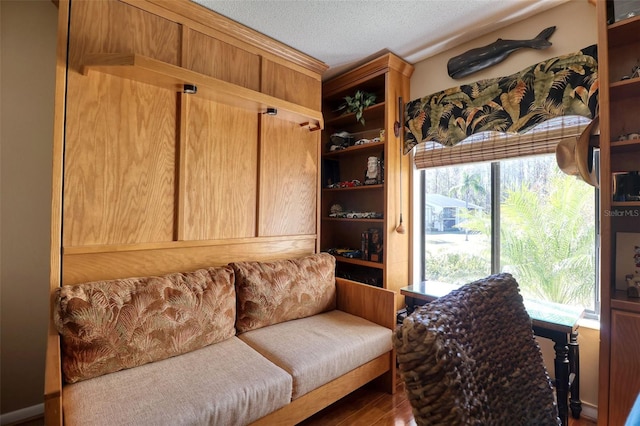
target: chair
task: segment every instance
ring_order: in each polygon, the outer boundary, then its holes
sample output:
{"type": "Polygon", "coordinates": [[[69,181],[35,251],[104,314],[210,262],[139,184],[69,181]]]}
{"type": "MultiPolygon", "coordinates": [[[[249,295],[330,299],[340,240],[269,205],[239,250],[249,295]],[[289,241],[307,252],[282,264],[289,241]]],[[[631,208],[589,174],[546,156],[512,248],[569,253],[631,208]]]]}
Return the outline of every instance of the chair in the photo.
{"type": "Polygon", "coordinates": [[[392,336],[396,350],[399,370],[418,425],[536,425],[560,425],[551,382],[544,365],[540,349],[534,338],[530,319],[525,309],[516,280],[509,274],[498,274],[467,284],[443,297],[418,308],[399,325],[392,336]]]}

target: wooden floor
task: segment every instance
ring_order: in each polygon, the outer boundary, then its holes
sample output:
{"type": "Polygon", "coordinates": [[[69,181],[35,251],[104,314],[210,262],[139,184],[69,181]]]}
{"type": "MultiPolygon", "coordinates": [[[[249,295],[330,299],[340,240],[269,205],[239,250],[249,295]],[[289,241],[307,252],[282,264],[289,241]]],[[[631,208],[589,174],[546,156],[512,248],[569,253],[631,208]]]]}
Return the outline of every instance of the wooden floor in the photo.
{"type": "MultiPolygon", "coordinates": [[[[298,426],[389,426],[416,425],[409,402],[405,395],[403,383],[399,379],[396,393],[392,395],[375,390],[371,387],[365,386],[301,423],[298,426]]],[[[570,417],[569,426],[596,426],[596,422],[589,419],[582,418],[577,420],[570,417]]]]}
{"type": "MultiPolygon", "coordinates": [[[[365,386],[301,423],[297,426],[412,426],[416,425],[412,414],[411,407],[406,396],[402,382],[398,380],[397,392],[393,395],[378,391],[370,386],[365,386]]],[[[596,422],[584,418],[577,420],[570,417],[569,426],[596,426],[596,422]]],[[[41,426],[45,423],[41,417],[16,424],[22,426],[41,426]]]]}

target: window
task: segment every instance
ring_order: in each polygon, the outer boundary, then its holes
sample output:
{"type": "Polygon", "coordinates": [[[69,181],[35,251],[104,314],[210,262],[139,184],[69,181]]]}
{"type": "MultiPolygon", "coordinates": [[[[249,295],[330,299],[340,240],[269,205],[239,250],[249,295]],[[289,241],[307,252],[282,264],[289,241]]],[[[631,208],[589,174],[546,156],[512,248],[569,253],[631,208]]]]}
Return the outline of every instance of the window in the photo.
{"type": "Polygon", "coordinates": [[[421,225],[419,242],[422,259],[421,279],[461,285],[497,272],[511,272],[519,283],[523,297],[585,307],[589,313],[597,313],[596,231],[597,210],[595,188],[573,177],[563,174],[558,168],[554,154],[494,162],[432,168],[417,171],[421,225]]]}

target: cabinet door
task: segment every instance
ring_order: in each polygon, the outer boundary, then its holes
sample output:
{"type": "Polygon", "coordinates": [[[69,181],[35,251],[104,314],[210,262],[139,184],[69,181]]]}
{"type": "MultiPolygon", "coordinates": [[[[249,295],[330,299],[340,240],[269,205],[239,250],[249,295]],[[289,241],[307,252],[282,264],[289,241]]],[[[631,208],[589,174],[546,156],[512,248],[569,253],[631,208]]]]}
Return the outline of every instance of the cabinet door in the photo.
{"type": "Polygon", "coordinates": [[[640,364],[637,349],[640,345],[640,314],[628,312],[613,310],[611,318],[611,356],[610,377],[609,426],[624,425],[627,416],[640,390],[640,364]]]}

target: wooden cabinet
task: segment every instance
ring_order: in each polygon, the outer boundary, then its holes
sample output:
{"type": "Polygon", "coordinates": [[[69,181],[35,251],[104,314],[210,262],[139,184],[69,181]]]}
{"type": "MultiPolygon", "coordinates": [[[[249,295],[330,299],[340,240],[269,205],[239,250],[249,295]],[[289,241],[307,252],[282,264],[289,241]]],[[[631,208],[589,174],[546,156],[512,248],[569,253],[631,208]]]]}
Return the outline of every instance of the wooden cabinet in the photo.
{"type": "MultiPolygon", "coordinates": [[[[408,257],[409,249],[408,214],[409,158],[401,153],[401,139],[394,134],[394,124],[399,118],[399,98],[407,99],[409,95],[409,80],[414,67],[392,54],[385,54],[359,67],[323,83],[323,115],[325,119],[325,129],[322,136],[322,186],[320,214],[321,218],[321,250],[340,249],[360,250],[365,256],[347,257],[337,254],[337,274],[355,280],[397,291],[408,283],[408,257]],[[354,96],[359,91],[376,94],[375,104],[365,109],[363,114],[364,124],[357,120],[355,113],[343,113],[340,107],[346,96],[354,96]],[[380,171],[379,179],[365,183],[369,161],[375,161],[380,171]],[[341,149],[332,150],[331,146],[340,141],[338,134],[347,135],[351,142],[346,142],[341,149]],[[402,234],[396,231],[402,213],[406,232],[402,234]],[[339,206],[346,214],[332,214],[332,207],[339,206]],[[376,246],[374,240],[381,241],[381,251],[372,249],[376,246]],[[371,242],[363,248],[363,240],[367,236],[371,242]]],[[[403,303],[398,296],[398,307],[403,303]]]]}
{"type": "Polygon", "coordinates": [[[61,210],[54,209],[55,222],[63,225],[54,226],[54,250],[62,251],[62,284],[112,278],[125,272],[114,266],[134,258],[138,268],[125,273],[141,275],[171,272],[186,256],[194,260],[194,267],[245,257],[252,260],[269,253],[271,258],[305,255],[319,250],[319,146],[323,121],[321,109],[321,75],[326,65],[271,40],[187,0],[169,2],[124,0],[95,1],[79,0],[60,2],[59,82],[64,85],[56,111],[61,130],[56,135],[55,157],[63,174],[54,173],[54,196],[62,202],[61,210]],[[194,94],[184,90],[186,85],[195,86],[194,94]],[[158,253],[172,253],[163,259],[158,253]]]}
{"type": "Polygon", "coordinates": [[[640,66],[640,17],[634,16],[615,21],[615,1],[598,1],[598,30],[600,134],[601,253],[601,329],[598,417],[599,425],[622,426],[640,390],[640,371],[637,355],[640,350],[640,299],[628,298],[622,281],[616,282],[616,260],[621,256],[634,256],[629,251],[618,252],[616,235],[620,233],[640,233],[640,201],[615,192],[614,188],[616,174],[640,171],[640,139],[629,139],[628,134],[640,133],[640,77],[631,77],[635,66],[640,66]]]}
{"type": "MultiPolygon", "coordinates": [[[[59,0],[53,156],[50,290],[53,298],[57,287],[91,281],[138,276],[160,275],[247,260],[270,260],[303,256],[319,251],[319,181],[322,75],[327,65],[187,0],[59,0]],[[185,85],[197,86],[195,93],[186,93],[185,85]]],[[[62,424],[59,335],[50,322],[45,377],[46,424],[62,424]]]]}

